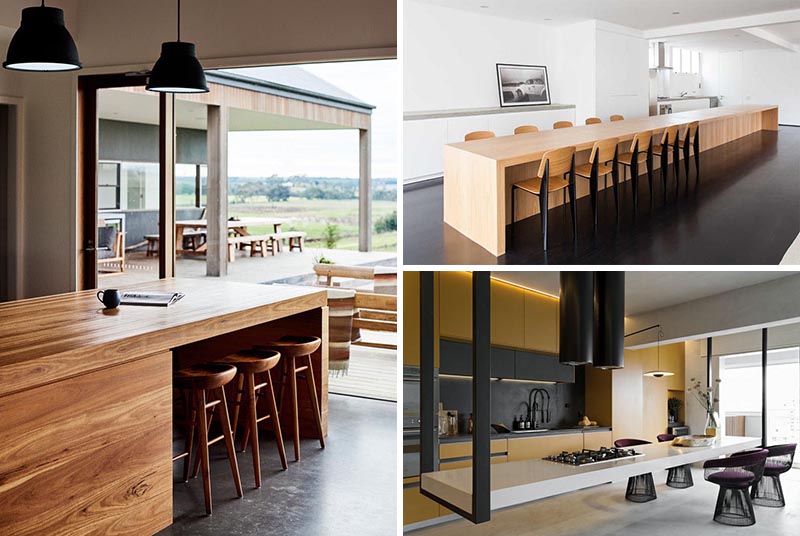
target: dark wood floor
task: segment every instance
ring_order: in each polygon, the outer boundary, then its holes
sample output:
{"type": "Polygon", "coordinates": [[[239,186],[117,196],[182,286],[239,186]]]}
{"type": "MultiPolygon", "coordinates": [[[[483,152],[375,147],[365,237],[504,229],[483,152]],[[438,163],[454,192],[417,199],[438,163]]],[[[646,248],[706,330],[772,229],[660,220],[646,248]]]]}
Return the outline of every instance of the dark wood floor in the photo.
{"type": "MultiPolygon", "coordinates": [[[[671,165],[669,195],[665,204],[661,188],[656,187],[654,209],[650,208],[647,180],[640,181],[639,213],[633,216],[632,189],[629,182],[622,186],[621,222],[615,223],[612,189],[602,192],[599,199],[599,223],[597,233],[592,233],[591,208],[588,197],[578,200],[578,237],[574,242],[570,218],[563,206],[551,210],[548,253],[542,251],[540,219],[538,215],[516,223],[514,239],[505,255],[497,258],[443,222],[443,188],[441,183],[404,192],[403,237],[404,265],[558,264],[612,265],[617,264],[685,265],[708,264],[777,265],[800,231],[800,127],[781,127],[779,133],[763,131],[702,153],[700,182],[696,182],[693,168],[688,191],[685,186],[685,176],[681,167],[681,192],[676,201],[671,165]]],[[[661,182],[657,172],[656,185],[661,182]]]]}

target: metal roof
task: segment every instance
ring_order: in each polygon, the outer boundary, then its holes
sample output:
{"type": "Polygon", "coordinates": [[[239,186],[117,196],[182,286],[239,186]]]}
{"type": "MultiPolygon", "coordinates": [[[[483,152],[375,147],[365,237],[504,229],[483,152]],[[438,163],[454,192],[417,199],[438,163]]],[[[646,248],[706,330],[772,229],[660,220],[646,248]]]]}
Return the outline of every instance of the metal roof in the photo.
{"type": "Polygon", "coordinates": [[[298,66],[276,66],[260,68],[238,69],[207,71],[208,82],[231,86],[274,95],[370,114],[375,106],[361,101],[338,87],[307,71],[298,66]],[[257,72],[259,77],[244,75],[243,72],[252,73],[257,72]]]}

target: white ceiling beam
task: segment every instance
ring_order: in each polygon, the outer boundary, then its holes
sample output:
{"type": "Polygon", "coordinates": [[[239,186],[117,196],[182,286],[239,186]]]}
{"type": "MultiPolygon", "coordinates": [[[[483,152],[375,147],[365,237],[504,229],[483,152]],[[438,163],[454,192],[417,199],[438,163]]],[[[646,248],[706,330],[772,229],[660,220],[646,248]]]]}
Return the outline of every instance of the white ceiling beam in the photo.
{"type": "Polygon", "coordinates": [[[756,27],[754,28],[742,28],[742,31],[774,44],[777,46],[793,52],[800,52],[800,46],[794,44],[786,40],[763,28],[756,27]]]}
{"type": "Polygon", "coordinates": [[[654,39],[725,30],[734,30],[767,26],[774,24],[780,24],[800,21],[800,9],[731,18],[651,29],[644,32],[646,39],[654,39]]]}

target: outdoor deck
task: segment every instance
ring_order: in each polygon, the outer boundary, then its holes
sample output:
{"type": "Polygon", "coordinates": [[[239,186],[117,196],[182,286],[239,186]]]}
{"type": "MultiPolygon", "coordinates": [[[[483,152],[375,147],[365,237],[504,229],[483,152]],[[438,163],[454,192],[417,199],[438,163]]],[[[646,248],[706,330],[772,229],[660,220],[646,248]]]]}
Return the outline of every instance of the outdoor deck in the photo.
{"type": "MultiPolygon", "coordinates": [[[[302,252],[283,251],[273,256],[267,253],[265,257],[249,257],[249,251],[238,251],[235,261],[228,266],[227,281],[261,283],[290,280],[300,284],[314,282],[313,270],[314,258],[323,256],[339,264],[350,265],[381,265],[392,266],[396,265],[397,253],[392,251],[378,252],[361,252],[352,250],[307,248],[302,252]]],[[[100,272],[98,283],[99,288],[120,287],[158,279],[158,257],[147,257],[144,252],[127,252],[125,259],[125,272],[100,272]]],[[[176,276],[182,277],[199,278],[206,278],[206,264],[204,256],[187,256],[178,256],[176,263],[176,276]]],[[[107,266],[101,265],[102,270],[116,270],[118,265],[111,263],[107,266]]]]}

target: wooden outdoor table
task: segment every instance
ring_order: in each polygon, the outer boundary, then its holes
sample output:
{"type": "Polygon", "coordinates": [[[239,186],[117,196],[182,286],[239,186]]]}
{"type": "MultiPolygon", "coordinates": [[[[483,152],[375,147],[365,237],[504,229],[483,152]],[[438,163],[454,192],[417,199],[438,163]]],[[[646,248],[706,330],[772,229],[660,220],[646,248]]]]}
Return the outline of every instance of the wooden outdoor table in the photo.
{"type": "MultiPolygon", "coordinates": [[[[247,236],[249,233],[247,227],[258,225],[272,225],[275,233],[279,233],[284,220],[273,218],[246,217],[234,220],[228,220],[227,225],[229,232],[233,232],[241,236],[247,236]]],[[[181,254],[206,254],[207,250],[207,242],[203,244],[196,249],[183,249],[183,237],[185,229],[206,229],[208,224],[206,220],[199,219],[197,220],[182,220],[176,221],[176,253],[181,254]]],[[[281,251],[281,240],[277,241],[278,251],[281,251]]]]}
{"type": "MultiPolygon", "coordinates": [[[[0,304],[0,506],[0,535],[80,534],[153,535],[172,523],[172,442],[173,366],[217,359],[228,354],[290,333],[322,337],[322,347],[312,356],[325,435],[327,431],[328,314],[326,290],[309,287],[264,285],[190,279],[168,279],[130,287],[142,290],[184,292],[186,297],[169,307],[120,306],[118,310],[104,311],[93,290],[0,304]]],[[[301,434],[317,437],[309,403],[301,402],[301,434]]]]}
{"type": "MultiPolygon", "coordinates": [[[[630,142],[637,132],[652,130],[659,136],[667,126],[684,125],[699,120],[701,152],[759,131],[778,129],[778,107],[773,105],[743,105],[690,111],[679,113],[500,137],[446,145],[444,149],[444,221],[449,225],[496,256],[506,254],[506,225],[511,224],[510,195],[512,184],[536,176],[542,155],[548,150],[572,146],[577,147],[576,165],[587,162],[590,149],[595,141],[616,137],[622,142],[630,142]]],[[[520,196],[516,208],[518,220],[538,213],[538,202],[530,196],[520,196]]],[[[577,181],[578,198],[589,194],[588,181],[577,181]]],[[[557,200],[551,207],[561,203],[557,200]]]]}

